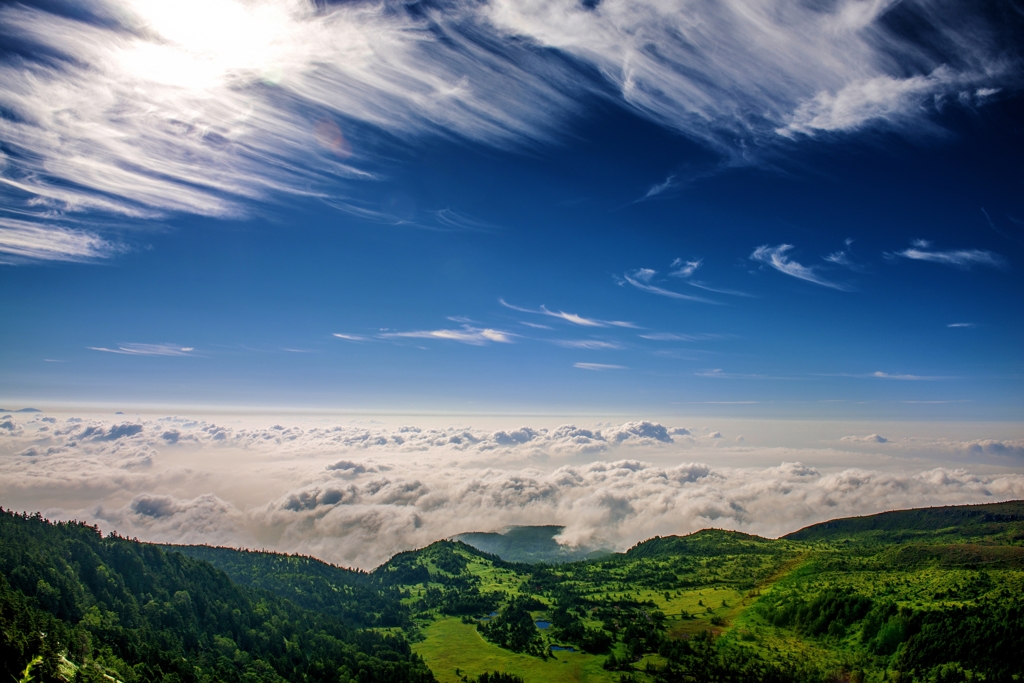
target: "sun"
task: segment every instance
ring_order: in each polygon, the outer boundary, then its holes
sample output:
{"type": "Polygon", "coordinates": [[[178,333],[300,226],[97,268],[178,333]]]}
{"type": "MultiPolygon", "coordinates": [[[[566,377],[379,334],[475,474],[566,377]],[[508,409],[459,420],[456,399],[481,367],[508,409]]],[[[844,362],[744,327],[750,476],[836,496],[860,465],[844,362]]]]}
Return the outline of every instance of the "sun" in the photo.
{"type": "Polygon", "coordinates": [[[132,0],[125,6],[141,33],[122,50],[120,61],[122,68],[144,80],[164,85],[197,90],[214,88],[236,79],[278,78],[288,64],[309,47],[306,39],[314,8],[303,0],[271,2],[246,2],[235,0],[181,0],[171,3],[154,0],[132,0]]]}

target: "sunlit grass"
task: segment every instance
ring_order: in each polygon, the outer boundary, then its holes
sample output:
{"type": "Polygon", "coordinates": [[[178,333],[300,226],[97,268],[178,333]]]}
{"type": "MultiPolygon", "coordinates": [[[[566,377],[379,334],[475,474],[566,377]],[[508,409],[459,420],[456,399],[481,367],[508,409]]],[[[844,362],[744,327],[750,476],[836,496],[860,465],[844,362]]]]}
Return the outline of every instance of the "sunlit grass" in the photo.
{"type": "Polygon", "coordinates": [[[461,680],[455,671],[474,677],[486,671],[504,671],[518,675],[531,683],[587,681],[617,683],[620,673],[605,671],[602,667],[605,657],[565,651],[559,651],[545,661],[540,658],[512,653],[484,640],[473,625],[462,623],[458,618],[441,617],[421,630],[425,640],[413,644],[414,651],[422,657],[440,683],[455,683],[461,680]]]}

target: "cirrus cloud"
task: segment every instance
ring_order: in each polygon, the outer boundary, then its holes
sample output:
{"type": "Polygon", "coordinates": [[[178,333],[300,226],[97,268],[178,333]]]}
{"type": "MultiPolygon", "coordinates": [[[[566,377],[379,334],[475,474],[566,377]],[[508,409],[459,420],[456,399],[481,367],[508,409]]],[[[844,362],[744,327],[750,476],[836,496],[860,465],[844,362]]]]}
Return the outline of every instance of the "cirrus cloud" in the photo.
{"type": "Polygon", "coordinates": [[[793,249],[793,245],[782,244],[777,246],[763,245],[755,249],[751,255],[750,259],[767,265],[782,273],[799,279],[826,287],[843,291],[849,291],[847,286],[829,280],[819,275],[816,268],[812,266],[805,266],[791,259],[789,252],[793,249]]]}
{"type": "MultiPolygon", "coordinates": [[[[377,335],[381,338],[411,338],[434,339],[454,341],[477,346],[485,345],[492,342],[511,344],[516,335],[512,333],[489,328],[478,328],[466,325],[461,329],[443,329],[385,333],[377,335]]],[[[352,335],[343,335],[335,334],[335,336],[347,339],[353,339],[352,335]]]]}
{"type": "MultiPolygon", "coordinates": [[[[970,2],[841,0],[822,6],[776,0],[750,2],[621,0],[587,3],[444,0],[413,6],[395,2],[318,3],[311,0],[181,0],[172,4],[150,0],[103,0],[62,11],[60,4],[9,3],[0,9],[0,34],[9,50],[0,62],[0,139],[4,146],[0,190],[8,215],[0,224],[0,252],[24,260],[87,260],[112,254],[112,243],[73,222],[82,213],[111,226],[126,218],[152,220],[176,213],[229,217],[253,212],[258,203],[290,196],[314,197],[365,219],[415,225],[417,221],[365,206],[355,185],[386,176],[387,141],[453,137],[505,149],[556,140],[566,120],[585,110],[585,97],[605,98],[716,149],[734,163],[749,163],[751,151],[790,138],[925,121],[945,101],[976,107],[1018,82],[1020,56],[1011,22],[994,23],[970,2]],[[47,233],[44,240],[15,221],[27,222],[47,233]]],[[[480,222],[442,208],[434,223],[448,229],[490,229],[480,222]]],[[[648,190],[651,197],[674,186],[675,177],[648,190]]]]}
{"type": "Polygon", "coordinates": [[[895,255],[912,260],[924,261],[954,266],[965,270],[975,266],[983,266],[1000,268],[1005,265],[1004,259],[1000,256],[989,251],[980,249],[938,250],[933,249],[931,243],[926,240],[914,240],[912,247],[896,253],[895,255]]]}
{"type": "Polygon", "coordinates": [[[134,343],[119,344],[116,348],[96,347],[86,347],[91,350],[123,355],[146,356],[189,356],[195,349],[192,347],[186,347],[176,344],[166,343],[156,344],[134,343]]]}

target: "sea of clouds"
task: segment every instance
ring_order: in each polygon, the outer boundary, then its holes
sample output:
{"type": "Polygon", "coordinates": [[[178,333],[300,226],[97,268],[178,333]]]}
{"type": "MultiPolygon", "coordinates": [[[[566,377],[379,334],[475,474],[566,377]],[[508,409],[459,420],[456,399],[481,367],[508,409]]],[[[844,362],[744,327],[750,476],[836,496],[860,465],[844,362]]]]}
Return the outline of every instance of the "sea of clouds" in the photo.
{"type": "Polygon", "coordinates": [[[927,435],[833,434],[795,447],[700,427],[669,426],[649,421],[493,429],[386,424],[368,420],[295,419],[290,424],[235,419],[195,420],[178,417],[89,417],[0,413],[0,505],[7,509],[41,511],[52,519],[80,519],[148,541],[244,546],[310,554],[342,565],[372,568],[397,553],[466,531],[491,531],[518,524],[565,524],[561,542],[621,549],[656,534],[681,534],[713,526],[775,537],[826,519],[918,506],[990,502],[1024,498],[1024,437],[961,438],[927,435]]]}

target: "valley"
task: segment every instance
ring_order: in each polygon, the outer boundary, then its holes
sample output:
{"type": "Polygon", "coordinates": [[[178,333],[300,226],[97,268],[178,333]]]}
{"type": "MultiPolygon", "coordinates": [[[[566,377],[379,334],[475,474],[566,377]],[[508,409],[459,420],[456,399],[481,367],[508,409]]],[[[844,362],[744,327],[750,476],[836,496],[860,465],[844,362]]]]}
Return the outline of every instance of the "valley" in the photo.
{"type": "MultiPolygon", "coordinates": [[[[42,680],[87,680],[89,670],[125,683],[138,681],[299,680],[339,683],[376,680],[460,682],[499,671],[526,681],[662,682],[685,681],[1020,681],[1024,635],[1024,502],[905,511],[819,524],[775,540],[712,528],[682,537],[654,537],[623,552],[556,564],[514,562],[451,539],[395,556],[372,572],[347,570],[306,557],[201,546],[155,546],[96,533],[91,527],[8,513],[2,515],[3,650],[8,673],[20,681],[26,662],[40,655],[42,680]],[[181,662],[165,654],[156,643],[175,643],[181,662]]],[[[524,534],[535,551],[559,531],[559,527],[541,527],[524,534]]]]}

